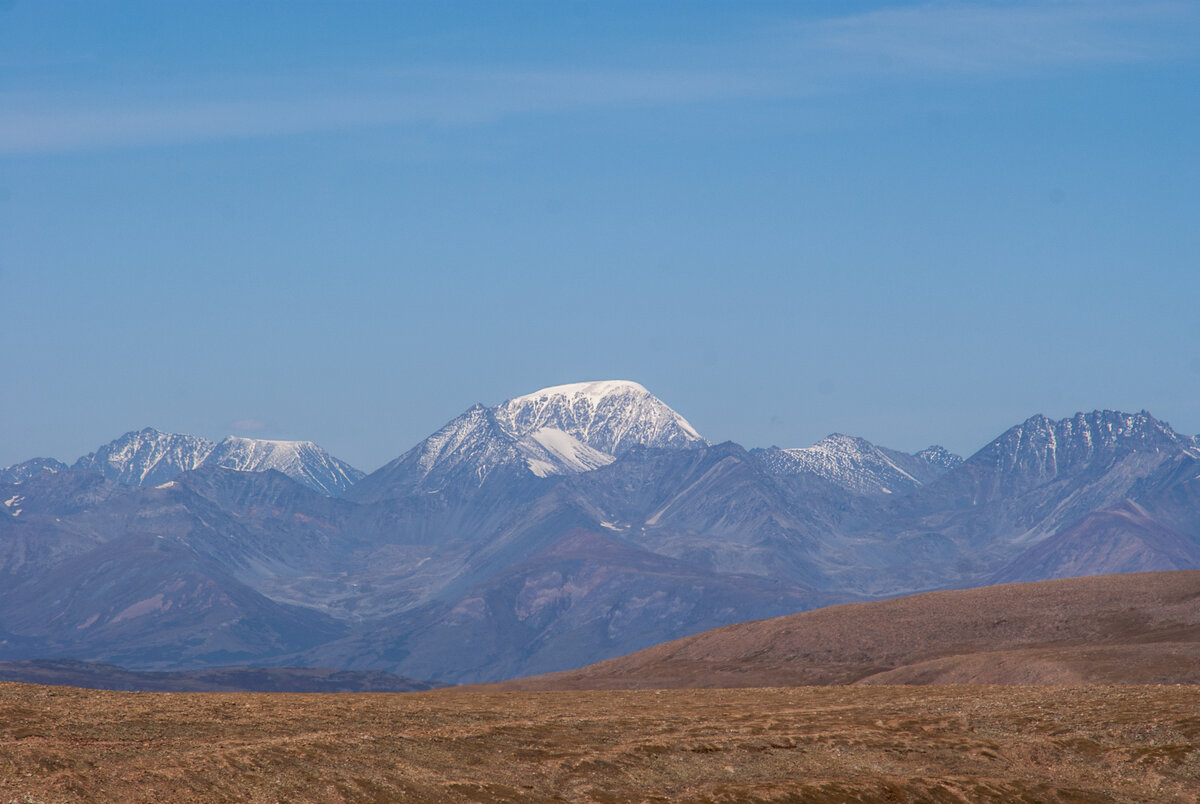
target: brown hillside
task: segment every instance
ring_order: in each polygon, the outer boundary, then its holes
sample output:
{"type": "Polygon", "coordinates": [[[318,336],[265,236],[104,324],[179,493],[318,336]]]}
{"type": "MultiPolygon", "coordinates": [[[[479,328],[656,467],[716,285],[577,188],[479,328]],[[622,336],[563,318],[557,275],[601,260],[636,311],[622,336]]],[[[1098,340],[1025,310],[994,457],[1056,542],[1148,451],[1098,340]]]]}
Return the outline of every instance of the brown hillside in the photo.
{"type": "Polygon", "coordinates": [[[869,603],[841,605],[787,616],[723,627],[576,670],[520,679],[496,686],[509,689],[592,689],[709,688],[877,683],[898,684],[960,683],[981,684],[1147,683],[1200,683],[1200,570],[1089,577],[931,593],[869,603]]]}

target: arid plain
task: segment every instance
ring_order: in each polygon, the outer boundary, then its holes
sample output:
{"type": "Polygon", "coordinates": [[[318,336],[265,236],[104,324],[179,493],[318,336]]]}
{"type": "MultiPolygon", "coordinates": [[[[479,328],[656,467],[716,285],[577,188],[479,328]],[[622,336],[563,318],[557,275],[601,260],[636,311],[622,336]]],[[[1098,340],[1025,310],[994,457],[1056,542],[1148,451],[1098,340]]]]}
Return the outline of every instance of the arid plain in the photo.
{"type": "Polygon", "coordinates": [[[812,687],[723,690],[502,692],[462,691],[358,695],[131,693],[0,684],[0,802],[563,801],[713,801],[896,802],[912,801],[1194,802],[1200,799],[1200,689],[1194,686],[1001,687],[997,686],[812,687]]]}

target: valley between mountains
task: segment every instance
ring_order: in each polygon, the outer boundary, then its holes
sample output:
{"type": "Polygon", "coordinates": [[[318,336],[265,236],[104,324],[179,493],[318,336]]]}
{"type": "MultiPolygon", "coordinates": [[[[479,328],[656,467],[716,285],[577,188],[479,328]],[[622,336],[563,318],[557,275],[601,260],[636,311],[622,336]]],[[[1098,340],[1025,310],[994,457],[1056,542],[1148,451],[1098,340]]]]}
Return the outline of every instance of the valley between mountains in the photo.
{"type": "Polygon", "coordinates": [[[127,434],[70,464],[42,457],[0,470],[0,660],[73,658],[147,671],[190,670],[239,665],[321,667],[390,673],[437,683],[489,682],[580,667],[718,627],[847,603],[935,590],[1092,575],[1200,568],[1200,439],[1178,433],[1146,412],[1093,411],[1055,422],[1039,415],[1013,426],[965,460],[935,446],[910,455],[837,433],[809,447],[748,449],[733,443],[711,444],[677,412],[635,382],[611,381],[551,387],[490,407],[474,406],[392,462],[366,476],[311,443],[229,438],[219,442],[147,428],[127,434]]]}

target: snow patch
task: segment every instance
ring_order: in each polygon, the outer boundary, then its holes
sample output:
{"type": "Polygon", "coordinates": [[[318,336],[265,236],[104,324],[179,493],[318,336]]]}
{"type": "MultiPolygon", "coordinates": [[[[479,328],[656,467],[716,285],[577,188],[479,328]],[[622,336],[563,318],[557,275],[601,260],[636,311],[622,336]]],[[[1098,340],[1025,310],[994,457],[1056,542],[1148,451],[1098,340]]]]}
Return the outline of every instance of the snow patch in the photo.
{"type": "Polygon", "coordinates": [[[509,400],[513,403],[521,403],[544,400],[554,397],[585,398],[594,405],[612,395],[631,392],[636,394],[649,395],[648,390],[638,383],[625,380],[609,380],[574,383],[549,387],[509,400]]]}

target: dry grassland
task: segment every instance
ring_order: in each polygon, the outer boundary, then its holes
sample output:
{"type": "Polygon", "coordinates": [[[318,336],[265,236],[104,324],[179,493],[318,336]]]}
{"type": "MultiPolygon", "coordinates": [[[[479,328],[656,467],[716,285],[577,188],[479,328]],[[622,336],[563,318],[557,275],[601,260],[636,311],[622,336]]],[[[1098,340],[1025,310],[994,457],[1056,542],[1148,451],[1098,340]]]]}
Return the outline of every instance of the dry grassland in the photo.
{"type": "Polygon", "coordinates": [[[1192,686],[767,688],[736,690],[557,692],[442,692],[358,695],[126,693],[0,683],[0,802],[107,802],[680,801],[904,802],[908,801],[1195,802],[1200,798],[1200,688],[1192,686]]]}

